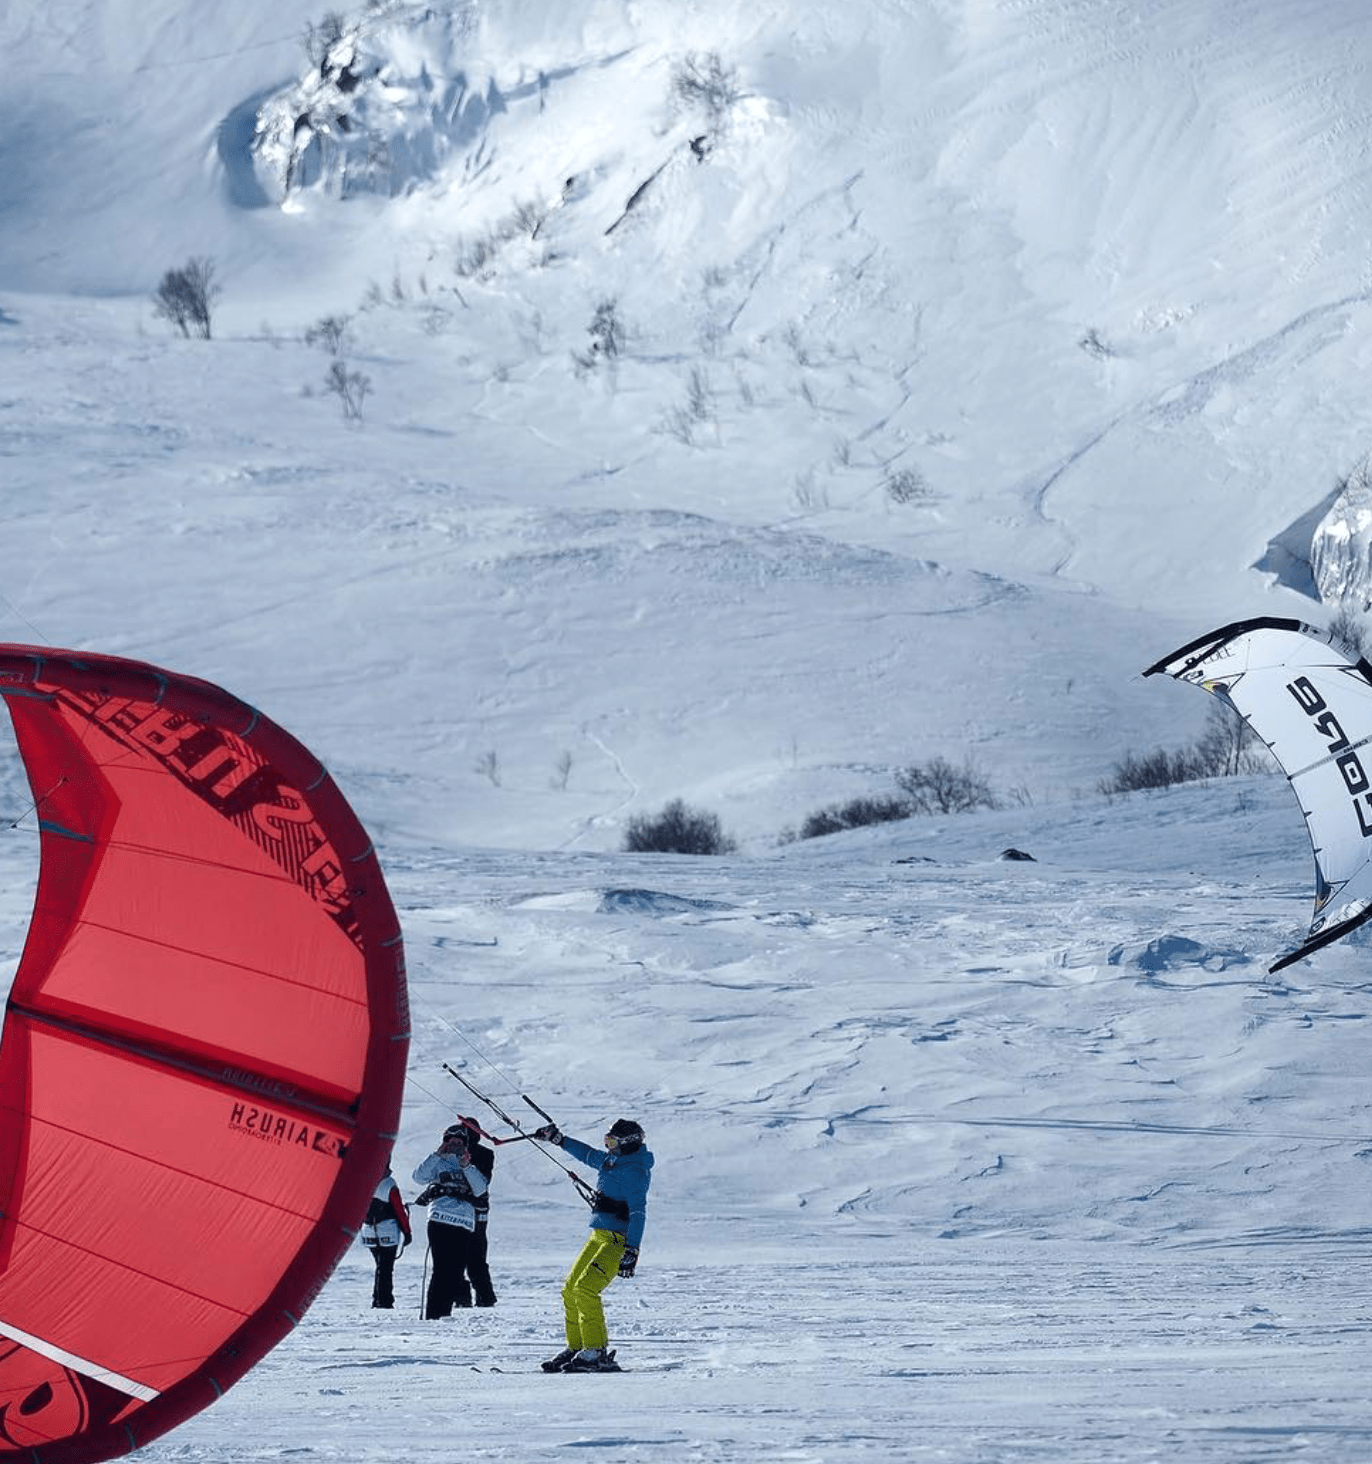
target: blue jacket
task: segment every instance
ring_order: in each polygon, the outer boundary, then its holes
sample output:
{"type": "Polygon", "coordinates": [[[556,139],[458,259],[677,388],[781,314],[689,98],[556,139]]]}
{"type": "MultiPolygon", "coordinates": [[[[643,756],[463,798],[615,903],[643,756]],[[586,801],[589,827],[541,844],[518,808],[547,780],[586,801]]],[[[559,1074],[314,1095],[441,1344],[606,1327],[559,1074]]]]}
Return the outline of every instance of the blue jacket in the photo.
{"type": "Polygon", "coordinates": [[[628,1219],[605,1210],[594,1209],[590,1221],[590,1228],[617,1232],[625,1235],[626,1245],[636,1248],[641,1244],[646,1218],[646,1203],[654,1160],[650,1151],[642,1147],[631,1153],[613,1154],[564,1135],[561,1147],[580,1162],[598,1168],[597,1193],[616,1203],[615,1208],[627,1207],[628,1219]]]}

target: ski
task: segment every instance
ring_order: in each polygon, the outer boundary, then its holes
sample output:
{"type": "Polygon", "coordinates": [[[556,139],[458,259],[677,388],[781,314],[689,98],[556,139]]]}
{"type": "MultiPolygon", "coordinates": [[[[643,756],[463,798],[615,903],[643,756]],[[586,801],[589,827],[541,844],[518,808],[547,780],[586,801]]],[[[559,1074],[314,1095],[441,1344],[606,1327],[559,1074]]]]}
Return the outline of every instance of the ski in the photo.
{"type": "MultiPolygon", "coordinates": [[[[680,1369],[684,1365],[681,1360],[665,1360],[639,1363],[629,1368],[618,1363],[611,1352],[612,1367],[586,1371],[586,1375],[595,1375],[603,1373],[658,1372],[680,1369]]],[[[507,1375],[527,1375],[532,1372],[542,1372],[547,1376],[565,1375],[567,1370],[547,1372],[541,1368],[532,1369],[494,1364],[480,1365],[471,1363],[468,1370],[507,1375]]]]}

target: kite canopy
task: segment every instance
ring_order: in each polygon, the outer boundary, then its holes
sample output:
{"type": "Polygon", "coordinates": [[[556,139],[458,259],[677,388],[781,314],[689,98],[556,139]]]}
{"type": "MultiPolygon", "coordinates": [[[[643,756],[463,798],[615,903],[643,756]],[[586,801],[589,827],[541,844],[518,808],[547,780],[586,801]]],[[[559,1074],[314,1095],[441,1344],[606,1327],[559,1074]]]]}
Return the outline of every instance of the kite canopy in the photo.
{"type": "Polygon", "coordinates": [[[34,796],[42,850],[32,923],[7,1005],[0,1048],[0,1448],[46,1464],[86,1464],[138,1448],[215,1400],[292,1329],[348,1247],[389,1156],[398,1121],[409,1033],[403,951],[395,913],[368,836],[317,760],[289,734],[218,687],[132,661],[0,644],[0,684],[34,796]]]}
{"type": "Polygon", "coordinates": [[[1270,967],[1275,972],[1345,935],[1372,917],[1372,664],[1345,649],[1334,635],[1294,620],[1267,617],[1235,623],[1193,641],[1149,668],[1144,675],[1165,674],[1200,687],[1233,705],[1266,744],[1286,774],[1304,814],[1315,859],[1314,915],[1305,941],[1270,967]]]}

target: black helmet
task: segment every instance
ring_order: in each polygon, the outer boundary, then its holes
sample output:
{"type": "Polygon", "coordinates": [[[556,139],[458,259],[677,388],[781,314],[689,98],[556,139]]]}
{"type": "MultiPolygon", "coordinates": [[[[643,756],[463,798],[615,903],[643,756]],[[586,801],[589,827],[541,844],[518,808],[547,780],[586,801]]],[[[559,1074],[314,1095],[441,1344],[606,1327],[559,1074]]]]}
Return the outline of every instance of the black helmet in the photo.
{"type": "Polygon", "coordinates": [[[613,1123],[607,1133],[607,1139],[617,1140],[613,1147],[616,1153],[631,1153],[640,1148],[644,1141],[644,1133],[640,1124],[633,1120],[619,1119],[613,1123]]]}

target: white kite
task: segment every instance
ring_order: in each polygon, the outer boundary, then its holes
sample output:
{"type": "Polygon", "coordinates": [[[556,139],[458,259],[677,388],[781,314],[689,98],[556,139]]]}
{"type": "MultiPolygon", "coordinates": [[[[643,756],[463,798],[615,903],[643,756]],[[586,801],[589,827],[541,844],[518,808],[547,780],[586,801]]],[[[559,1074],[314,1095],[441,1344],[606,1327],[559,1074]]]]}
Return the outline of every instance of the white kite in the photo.
{"type": "Polygon", "coordinates": [[[1289,779],[1305,818],[1315,860],[1314,915],[1305,941],[1270,967],[1273,973],[1349,933],[1372,917],[1372,689],[1372,666],[1330,633],[1294,620],[1265,617],[1234,623],[1195,640],[1151,666],[1144,675],[1164,674],[1195,685],[1229,702],[1267,746],[1289,779]]]}

